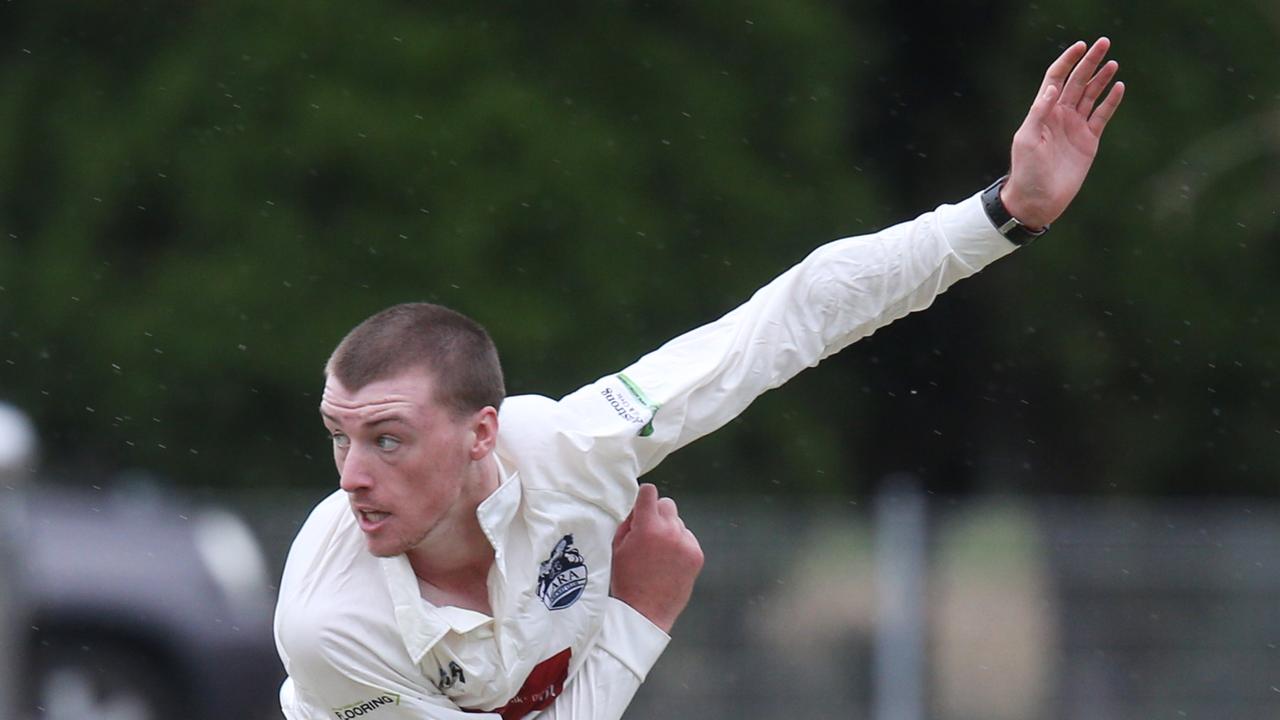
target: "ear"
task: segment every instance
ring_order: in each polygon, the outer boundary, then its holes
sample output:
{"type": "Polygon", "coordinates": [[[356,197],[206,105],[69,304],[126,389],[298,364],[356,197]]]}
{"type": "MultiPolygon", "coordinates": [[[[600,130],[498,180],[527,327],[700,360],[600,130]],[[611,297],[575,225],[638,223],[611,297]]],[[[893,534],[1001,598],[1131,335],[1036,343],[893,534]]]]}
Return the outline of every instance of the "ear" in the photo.
{"type": "Polygon", "coordinates": [[[498,413],[494,407],[486,406],[475,414],[472,419],[472,426],[473,440],[470,450],[470,456],[473,461],[481,460],[492,452],[496,446],[499,428],[498,413]]]}

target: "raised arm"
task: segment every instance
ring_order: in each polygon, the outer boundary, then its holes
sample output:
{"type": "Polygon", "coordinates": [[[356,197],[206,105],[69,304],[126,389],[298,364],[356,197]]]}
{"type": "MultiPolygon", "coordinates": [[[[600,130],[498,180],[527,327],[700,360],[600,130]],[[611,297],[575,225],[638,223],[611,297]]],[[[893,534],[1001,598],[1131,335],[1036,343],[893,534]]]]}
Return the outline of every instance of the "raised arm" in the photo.
{"type": "MultiPolygon", "coordinates": [[[[827,243],[756,292],[747,302],[715,321],[681,335],[616,374],[605,377],[561,399],[556,415],[557,439],[545,442],[543,448],[570,446],[590,451],[580,453],[581,472],[602,482],[575,491],[624,518],[635,497],[635,478],[650,470],[672,452],[732,420],[759,395],[906,314],[926,308],[948,287],[1016,249],[1007,216],[999,218],[1000,230],[993,224],[998,215],[1011,215],[1032,231],[1057,220],[1077,194],[1096,155],[1101,134],[1123,98],[1124,84],[1112,83],[1119,65],[1102,61],[1111,43],[1104,38],[1087,48],[1083,42],[1071,46],[1050,66],[1028,114],[1013,138],[1010,175],[999,191],[1004,207],[996,214],[988,194],[982,192],[878,232],[827,243]]],[[[540,412],[519,419],[533,437],[546,425],[540,412]]],[[[530,457],[544,450],[531,447],[530,457]]]]}

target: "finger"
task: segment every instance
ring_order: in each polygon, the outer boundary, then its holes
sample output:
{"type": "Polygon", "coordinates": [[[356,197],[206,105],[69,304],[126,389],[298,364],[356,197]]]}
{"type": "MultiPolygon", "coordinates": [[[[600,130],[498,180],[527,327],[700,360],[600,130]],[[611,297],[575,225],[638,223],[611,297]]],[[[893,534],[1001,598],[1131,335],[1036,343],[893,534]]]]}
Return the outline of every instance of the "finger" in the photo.
{"type": "Polygon", "coordinates": [[[1102,66],[1089,82],[1077,106],[1077,111],[1088,117],[1092,112],[1096,102],[1118,72],[1118,63],[1112,59],[1102,66]]]}
{"type": "Polygon", "coordinates": [[[1065,83],[1070,71],[1084,54],[1087,46],[1083,41],[1078,41],[1066,49],[1048,68],[1038,92],[1038,96],[1050,87],[1060,87],[1065,83]]]}
{"type": "Polygon", "coordinates": [[[1095,136],[1100,136],[1123,99],[1125,91],[1125,86],[1123,82],[1116,82],[1101,103],[1089,118],[1088,127],[1095,136]]]}
{"type": "Polygon", "coordinates": [[[674,500],[668,497],[665,497],[658,500],[657,505],[657,513],[664,519],[670,521],[679,521],[678,509],[674,500]]]}
{"type": "Polygon", "coordinates": [[[658,498],[658,492],[656,486],[650,483],[644,483],[639,486],[633,513],[639,516],[644,515],[652,515],[658,498]]]}
{"type": "Polygon", "coordinates": [[[648,526],[657,516],[656,506],[658,499],[657,487],[650,483],[643,483],[639,487],[635,505],[632,510],[633,526],[638,528],[648,526]]]}
{"type": "Polygon", "coordinates": [[[1042,123],[1045,117],[1054,105],[1059,92],[1058,87],[1050,85],[1044,89],[1037,97],[1030,110],[1024,124],[1034,127],[1042,123]]]}
{"type": "Polygon", "coordinates": [[[1088,50],[1072,71],[1065,84],[1059,102],[1070,107],[1076,107],[1086,87],[1109,48],[1110,42],[1108,38],[1102,36],[1088,50]]]}

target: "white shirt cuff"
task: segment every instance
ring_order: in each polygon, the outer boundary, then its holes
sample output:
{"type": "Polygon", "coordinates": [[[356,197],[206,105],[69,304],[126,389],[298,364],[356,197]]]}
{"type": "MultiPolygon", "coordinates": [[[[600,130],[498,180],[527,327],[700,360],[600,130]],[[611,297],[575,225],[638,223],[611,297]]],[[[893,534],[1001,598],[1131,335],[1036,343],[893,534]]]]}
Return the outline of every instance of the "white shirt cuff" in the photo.
{"type": "Polygon", "coordinates": [[[938,227],[955,254],[963,263],[975,271],[1014,251],[1018,247],[998,232],[987,216],[981,201],[981,192],[953,205],[942,205],[937,210],[938,227]]]}
{"type": "Polygon", "coordinates": [[[617,598],[609,597],[602,627],[596,645],[615,657],[643,682],[651,669],[665,649],[670,640],[669,636],[640,613],[617,598]]]}

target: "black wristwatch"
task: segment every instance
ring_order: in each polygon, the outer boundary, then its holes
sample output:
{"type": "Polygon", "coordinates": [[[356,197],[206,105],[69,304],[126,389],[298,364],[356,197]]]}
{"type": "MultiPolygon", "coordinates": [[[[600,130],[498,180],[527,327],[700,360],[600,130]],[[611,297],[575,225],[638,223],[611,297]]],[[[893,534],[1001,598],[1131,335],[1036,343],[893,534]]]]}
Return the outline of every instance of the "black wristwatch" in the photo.
{"type": "Polygon", "coordinates": [[[1021,246],[1026,244],[1045,233],[1049,228],[1048,224],[1037,231],[1031,231],[1017,219],[1010,214],[1000,197],[1001,190],[1008,178],[1007,174],[993,183],[982,193],[981,198],[984,210],[993,225],[1003,236],[1016,245],[1021,246]]]}

